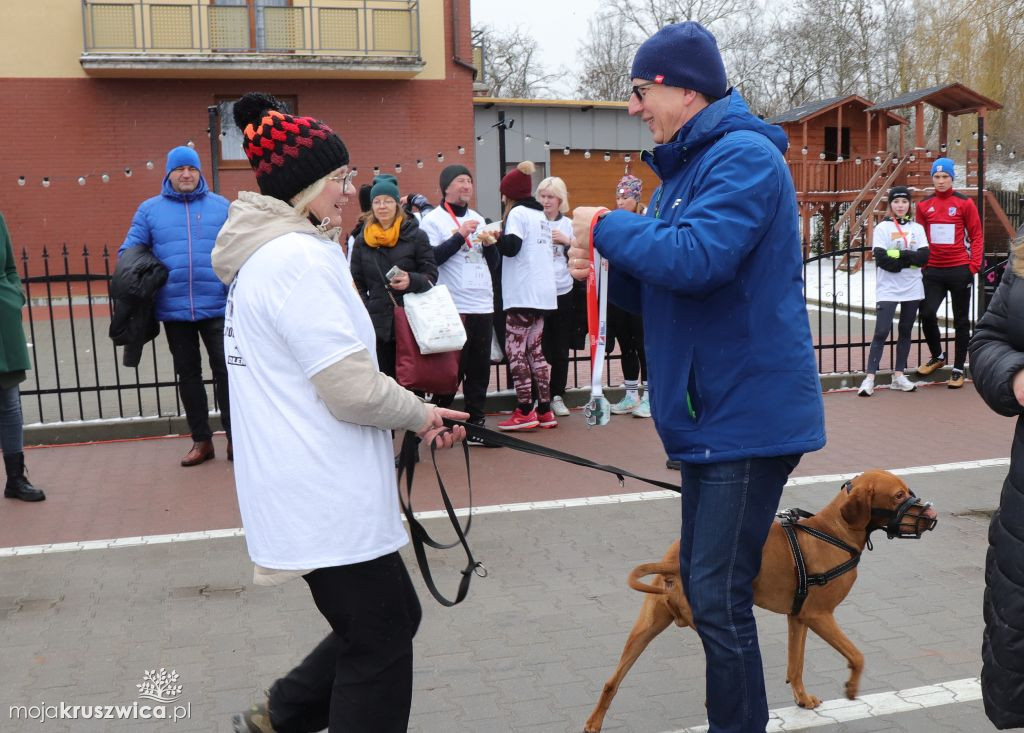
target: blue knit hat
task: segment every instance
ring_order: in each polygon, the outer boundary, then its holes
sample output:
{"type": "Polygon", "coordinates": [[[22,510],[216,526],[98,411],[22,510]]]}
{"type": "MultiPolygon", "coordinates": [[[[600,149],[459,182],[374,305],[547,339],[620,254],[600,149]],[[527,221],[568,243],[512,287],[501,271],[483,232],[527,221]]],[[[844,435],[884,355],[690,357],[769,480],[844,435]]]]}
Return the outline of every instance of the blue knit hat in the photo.
{"type": "Polygon", "coordinates": [[[728,90],[725,68],[714,36],[699,23],[692,20],[666,26],[658,31],[640,46],[632,63],[631,77],[650,80],[660,84],[697,91],[713,99],[723,98],[728,90]]]}
{"type": "Polygon", "coordinates": [[[165,175],[170,173],[174,169],[185,166],[190,166],[201,170],[200,159],[197,153],[194,149],[187,146],[179,146],[174,148],[168,153],[166,165],[165,175]]]}
{"type": "Polygon", "coordinates": [[[396,177],[389,174],[380,174],[373,179],[373,185],[370,194],[370,200],[371,202],[376,198],[383,195],[390,196],[397,202],[401,199],[396,177]]]}
{"type": "Polygon", "coordinates": [[[955,179],[955,165],[952,159],[943,157],[935,160],[931,168],[931,175],[934,175],[939,172],[947,173],[950,177],[955,179]]]}

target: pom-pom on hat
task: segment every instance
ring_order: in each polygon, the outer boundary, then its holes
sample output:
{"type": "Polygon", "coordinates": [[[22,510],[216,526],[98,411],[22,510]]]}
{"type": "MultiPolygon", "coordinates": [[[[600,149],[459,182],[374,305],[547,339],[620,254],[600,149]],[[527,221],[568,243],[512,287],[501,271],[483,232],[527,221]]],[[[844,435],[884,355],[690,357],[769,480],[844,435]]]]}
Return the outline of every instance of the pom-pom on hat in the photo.
{"type": "Polygon", "coordinates": [[[472,181],[473,177],[469,169],[465,166],[457,164],[447,166],[443,169],[440,175],[439,180],[442,195],[446,194],[448,188],[454,180],[456,178],[461,175],[468,175],[472,181]]]}
{"type": "Polygon", "coordinates": [[[179,146],[170,150],[167,157],[165,175],[178,168],[186,166],[190,166],[201,170],[200,159],[198,153],[192,148],[185,146],[179,146]]]}
{"type": "Polygon", "coordinates": [[[631,174],[627,174],[622,177],[616,186],[616,196],[619,198],[632,198],[639,202],[642,195],[643,183],[641,179],[631,174]]]}
{"type": "Polygon", "coordinates": [[[261,193],[288,202],[307,187],[349,163],[349,154],[342,140],[323,122],[310,117],[302,117],[289,114],[284,106],[272,96],[250,91],[234,104],[234,120],[244,137],[243,149],[255,173],[261,193]]]}
{"type": "Polygon", "coordinates": [[[530,198],[532,189],[532,176],[536,169],[534,163],[530,161],[523,161],[505,175],[502,179],[499,187],[500,193],[510,200],[517,201],[530,198]]]}
{"type": "Polygon", "coordinates": [[[401,199],[396,177],[389,174],[380,174],[374,178],[370,198],[371,202],[379,196],[389,196],[397,202],[401,199]]]}
{"type": "Polygon", "coordinates": [[[890,188],[888,195],[888,200],[890,205],[895,198],[902,198],[910,202],[913,200],[911,192],[909,188],[901,185],[897,185],[890,188]]]}
{"type": "Polygon", "coordinates": [[[728,90],[726,73],[719,49],[713,35],[698,22],[686,21],[661,28],[641,45],[636,54],[632,66],[631,77],[650,80],[660,84],[697,91],[712,99],[724,98],[728,90]]]}
{"type": "Polygon", "coordinates": [[[952,159],[943,157],[935,160],[931,168],[931,175],[933,175],[940,172],[947,173],[950,177],[955,179],[955,165],[952,159]]]}

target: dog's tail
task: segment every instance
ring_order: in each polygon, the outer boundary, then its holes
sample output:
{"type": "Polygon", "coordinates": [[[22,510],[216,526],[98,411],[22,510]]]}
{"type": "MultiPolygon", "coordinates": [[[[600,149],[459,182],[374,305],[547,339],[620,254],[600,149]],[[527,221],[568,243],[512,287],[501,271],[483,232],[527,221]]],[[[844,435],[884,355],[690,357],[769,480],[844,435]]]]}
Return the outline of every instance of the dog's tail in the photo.
{"type": "Polygon", "coordinates": [[[664,587],[656,587],[643,583],[640,579],[650,575],[659,574],[674,577],[678,583],[679,568],[677,563],[662,562],[646,563],[637,566],[630,573],[628,579],[629,586],[635,590],[651,594],[665,594],[669,591],[664,587]]]}

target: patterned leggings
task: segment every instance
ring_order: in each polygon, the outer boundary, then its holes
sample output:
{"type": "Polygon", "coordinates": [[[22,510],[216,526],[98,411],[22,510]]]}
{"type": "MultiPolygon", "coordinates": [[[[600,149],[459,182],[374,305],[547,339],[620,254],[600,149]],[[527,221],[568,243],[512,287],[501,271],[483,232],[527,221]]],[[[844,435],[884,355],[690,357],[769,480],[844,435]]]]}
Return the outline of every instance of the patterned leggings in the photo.
{"type": "Polygon", "coordinates": [[[542,404],[550,402],[550,367],[544,357],[542,349],[542,336],[544,324],[544,315],[538,311],[514,309],[506,312],[506,353],[515,388],[518,404],[532,404],[532,382],[536,381],[539,400],[542,404]]]}

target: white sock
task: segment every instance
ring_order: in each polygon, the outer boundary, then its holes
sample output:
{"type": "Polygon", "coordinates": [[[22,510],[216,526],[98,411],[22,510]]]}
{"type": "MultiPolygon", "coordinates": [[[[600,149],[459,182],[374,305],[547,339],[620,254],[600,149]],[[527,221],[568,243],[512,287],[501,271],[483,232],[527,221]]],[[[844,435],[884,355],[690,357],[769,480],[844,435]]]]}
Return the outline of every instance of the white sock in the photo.
{"type": "Polygon", "coordinates": [[[639,400],[639,396],[638,392],[639,382],[638,380],[625,380],[626,396],[639,400]]]}

